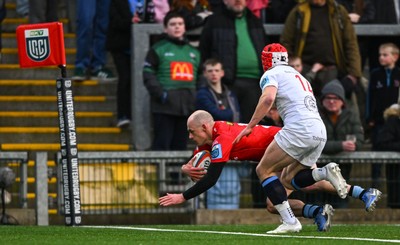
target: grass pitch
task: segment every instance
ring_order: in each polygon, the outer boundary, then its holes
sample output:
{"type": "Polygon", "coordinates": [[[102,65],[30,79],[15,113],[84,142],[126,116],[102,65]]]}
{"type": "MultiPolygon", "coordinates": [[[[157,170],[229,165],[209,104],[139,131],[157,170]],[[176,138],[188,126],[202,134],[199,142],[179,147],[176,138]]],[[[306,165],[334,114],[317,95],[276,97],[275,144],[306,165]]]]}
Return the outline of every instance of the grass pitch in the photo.
{"type": "Polygon", "coordinates": [[[317,232],[315,225],[304,225],[303,229],[300,233],[296,233],[284,235],[269,235],[264,232],[275,229],[278,225],[165,225],[149,226],[80,226],[76,227],[54,226],[43,227],[33,226],[0,226],[0,244],[10,244],[14,245],[23,244],[104,244],[110,245],[115,244],[121,245],[125,244],[136,245],[144,244],[192,244],[211,245],[227,244],[231,245],[278,244],[304,244],[311,245],[316,244],[320,245],[325,244],[350,244],[354,245],[359,244],[385,243],[400,244],[400,225],[334,225],[329,232],[317,232]]]}

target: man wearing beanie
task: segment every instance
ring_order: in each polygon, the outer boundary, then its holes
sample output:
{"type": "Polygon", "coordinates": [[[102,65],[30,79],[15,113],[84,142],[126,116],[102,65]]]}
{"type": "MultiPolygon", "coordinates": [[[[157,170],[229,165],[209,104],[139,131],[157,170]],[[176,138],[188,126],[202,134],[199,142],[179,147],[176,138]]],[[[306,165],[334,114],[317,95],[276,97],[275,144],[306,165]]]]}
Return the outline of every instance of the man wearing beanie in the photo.
{"type": "Polygon", "coordinates": [[[345,102],[345,93],[344,89],[339,80],[335,79],[330,82],[326,84],[323,88],[321,92],[322,96],[322,98],[327,95],[330,94],[334,94],[344,102],[345,102]]]}
{"type": "MultiPolygon", "coordinates": [[[[360,150],[364,139],[363,128],[360,120],[357,114],[350,108],[346,106],[344,89],[339,80],[335,79],[326,84],[321,91],[321,101],[322,107],[320,110],[321,117],[326,127],[327,133],[327,141],[323,150],[323,154],[335,154],[341,152],[351,152],[360,150]],[[356,140],[350,140],[349,135],[355,135],[356,140]]],[[[329,200],[335,208],[341,207],[345,208],[347,205],[347,201],[333,196],[326,195],[324,200],[329,200]]],[[[343,176],[346,180],[350,178],[351,164],[340,164],[340,168],[343,176]]]]}

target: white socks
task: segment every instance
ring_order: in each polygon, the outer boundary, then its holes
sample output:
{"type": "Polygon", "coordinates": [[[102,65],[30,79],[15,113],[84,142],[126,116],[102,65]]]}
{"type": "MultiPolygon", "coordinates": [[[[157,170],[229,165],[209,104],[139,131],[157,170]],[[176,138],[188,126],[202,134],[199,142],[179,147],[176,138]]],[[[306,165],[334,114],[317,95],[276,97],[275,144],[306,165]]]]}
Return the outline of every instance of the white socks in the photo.
{"type": "Polygon", "coordinates": [[[275,205],[275,207],[279,213],[282,219],[285,223],[291,224],[295,224],[296,222],[296,218],[288,202],[289,201],[285,201],[281,204],[275,205]]]}
{"type": "Polygon", "coordinates": [[[327,172],[325,168],[316,168],[312,170],[312,175],[315,181],[317,182],[321,180],[325,180],[327,176],[327,172]]]}

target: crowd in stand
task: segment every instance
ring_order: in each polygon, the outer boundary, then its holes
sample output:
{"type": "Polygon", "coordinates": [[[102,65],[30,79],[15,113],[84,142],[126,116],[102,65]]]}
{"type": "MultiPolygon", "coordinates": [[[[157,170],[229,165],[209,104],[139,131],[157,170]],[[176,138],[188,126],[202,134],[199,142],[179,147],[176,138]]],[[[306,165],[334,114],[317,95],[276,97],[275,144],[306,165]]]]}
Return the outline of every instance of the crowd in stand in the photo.
{"type": "MultiPolygon", "coordinates": [[[[208,110],[215,119],[242,122],[249,122],[261,94],[259,80],[263,73],[260,54],[265,45],[272,42],[273,37],[266,36],[263,24],[274,23],[284,23],[284,29],[278,40],[288,51],[291,64],[310,81],[315,96],[319,99],[318,106],[328,132],[328,141],[323,152],[328,154],[361,150],[365,141],[372,142],[372,151],[400,151],[400,139],[398,110],[400,75],[398,62],[400,39],[396,36],[357,37],[353,25],[370,24],[400,24],[400,2],[396,0],[206,0],[98,0],[93,1],[77,1],[77,52],[73,80],[83,80],[89,78],[103,80],[115,79],[114,75],[106,66],[106,52],[110,50],[118,76],[117,103],[117,127],[128,127],[131,121],[131,37],[130,28],[132,23],[163,23],[165,33],[151,47],[144,62],[143,81],[151,97],[151,110],[154,133],[152,150],[186,150],[188,137],[186,123],[188,116],[196,109],[208,110]],[[202,27],[198,47],[193,47],[187,40],[186,31],[202,27]],[[389,120],[390,116],[383,113],[387,108],[398,113],[395,120],[389,120]],[[356,135],[354,140],[348,135],[356,135]]],[[[34,13],[41,12],[29,5],[29,11],[17,4],[18,10],[22,16],[28,16],[33,22],[53,21],[57,17],[52,15],[34,19],[34,13]]],[[[378,188],[382,165],[374,165],[372,174],[374,186],[378,188]]],[[[268,115],[275,120],[267,117],[260,123],[267,124],[275,123],[280,126],[281,122],[272,110],[268,115]]],[[[253,192],[254,203],[264,205],[264,198],[255,186],[253,192]]],[[[389,207],[400,207],[400,198],[393,193],[389,207]]],[[[350,175],[351,165],[343,165],[344,175],[350,175]]],[[[4,1],[0,1],[0,22],[3,16],[4,1]]],[[[399,182],[393,182],[389,190],[400,188],[399,182]]],[[[396,171],[400,174],[398,166],[392,166],[391,171],[396,171]]]]}

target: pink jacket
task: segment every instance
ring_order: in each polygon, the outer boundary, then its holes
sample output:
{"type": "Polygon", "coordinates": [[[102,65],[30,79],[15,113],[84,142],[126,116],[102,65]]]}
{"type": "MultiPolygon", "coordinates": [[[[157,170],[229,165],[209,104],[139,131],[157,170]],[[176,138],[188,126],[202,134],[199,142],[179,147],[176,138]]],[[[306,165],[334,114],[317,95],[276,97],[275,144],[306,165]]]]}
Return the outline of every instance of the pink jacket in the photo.
{"type": "Polygon", "coordinates": [[[168,1],[169,0],[153,0],[153,2],[155,6],[155,19],[156,23],[163,23],[163,20],[166,14],[170,9],[170,7],[168,1]]]}

